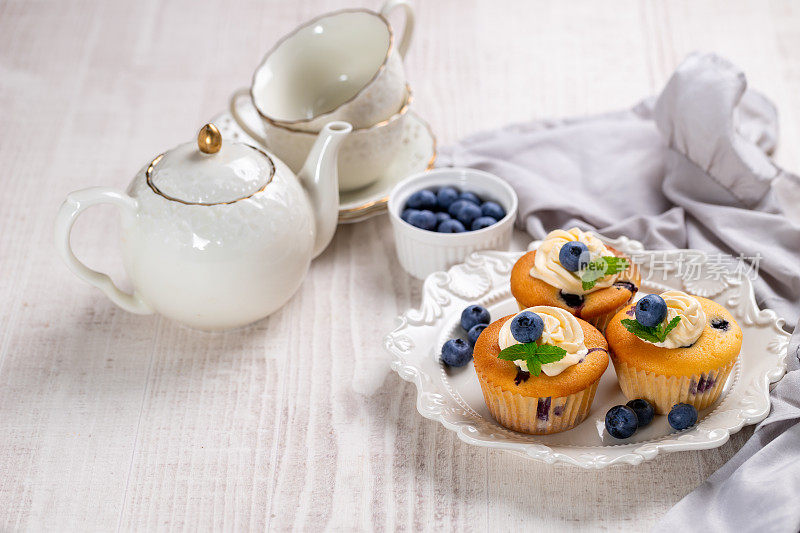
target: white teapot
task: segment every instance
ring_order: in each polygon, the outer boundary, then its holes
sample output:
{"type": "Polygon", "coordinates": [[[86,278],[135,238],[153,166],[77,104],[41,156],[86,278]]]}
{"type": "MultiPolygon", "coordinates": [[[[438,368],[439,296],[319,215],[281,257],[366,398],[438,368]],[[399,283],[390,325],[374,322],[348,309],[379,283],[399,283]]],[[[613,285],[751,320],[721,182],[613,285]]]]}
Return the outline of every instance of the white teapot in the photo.
{"type": "Polygon", "coordinates": [[[339,201],[338,192],[337,155],[340,143],[353,128],[346,122],[331,122],[322,129],[298,177],[275,156],[247,144],[223,141],[217,128],[210,123],[200,130],[197,143],[185,143],[153,159],[135,177],[126,191],[96,186],[69,194],[58,212],[55,230],[56,244],[68,267],[80,278],[102,290],[116,304],[132,313],[147,314],[156,312],[195,328],[222,329],[242,326],[268,316],[287,302],[301,284],[311,261],[329,245],[337,225],[339,201]],[[88,207],[101,203],[115,204],[121,211],[123,264],[135,290],[130,294],[119,289],[108,276],[89,268],[75,257],[70,245],[70,231],[78,215],[88,207]]]}

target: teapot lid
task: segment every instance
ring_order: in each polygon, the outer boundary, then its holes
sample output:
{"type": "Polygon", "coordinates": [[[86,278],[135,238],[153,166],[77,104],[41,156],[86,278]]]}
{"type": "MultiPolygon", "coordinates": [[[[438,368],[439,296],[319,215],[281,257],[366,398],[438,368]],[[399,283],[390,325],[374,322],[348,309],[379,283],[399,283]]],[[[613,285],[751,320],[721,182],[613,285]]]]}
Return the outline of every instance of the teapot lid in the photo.
{"type": "Polygon", "coordinates": [[[192,205],[209,205],[228,204],[250,197],[264,189],[275,173],[275,166],[267,154],[257,148],[241,143],[223,142],[220,132],[213,124],[206,124],[198,134],[197,143],[186,143],[158,156],[151,162],[146,171],[146,180],[152,191],[170,200],[192,205]]]}

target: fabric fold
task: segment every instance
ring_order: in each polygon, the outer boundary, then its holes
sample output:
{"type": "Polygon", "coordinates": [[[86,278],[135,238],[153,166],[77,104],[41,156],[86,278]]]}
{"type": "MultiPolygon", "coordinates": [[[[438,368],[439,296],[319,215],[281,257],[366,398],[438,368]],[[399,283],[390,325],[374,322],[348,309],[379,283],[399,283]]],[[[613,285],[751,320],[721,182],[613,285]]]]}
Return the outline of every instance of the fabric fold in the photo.
{"type": "MultiPolygon", "coordinates": [[[[753,281],[758,305],[774,309],[792,327],[800,318],[800,188],[800,178],[778,167],[769,157],[777,144],[777,111],[769,100],[748,88],[744,73],[724,58],[711,54],[692,54],[678,67],[658,98],[647,98],[631,109],[589,117],[518,124],[492,132],[479,133],[441,151],[439,166],[468,166],[492,172],[507,180],[519,195],[518,225],[540,240],[552,229],[576,226],[612,237],[624,235],[640,241],[649,249],[694,248],[743,260],[753,281]],[[786,205],[796,210],[787,216],[786,205]]],[[[725,531],[800,531],[800,508],[794,500],[800,489],[800,324],[788,349],[789,371],[772,392],[773,409],[738,454],[669,512],[657,531],[696,530],[725,531]]]]}

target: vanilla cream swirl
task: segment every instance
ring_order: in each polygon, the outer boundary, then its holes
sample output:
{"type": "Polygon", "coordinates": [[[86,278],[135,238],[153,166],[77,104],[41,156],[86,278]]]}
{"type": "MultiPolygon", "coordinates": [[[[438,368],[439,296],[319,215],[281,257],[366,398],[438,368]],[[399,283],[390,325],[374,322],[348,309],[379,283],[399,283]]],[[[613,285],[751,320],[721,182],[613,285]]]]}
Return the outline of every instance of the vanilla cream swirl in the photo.
{"type": "Polygon", "coordinates": [[[652,343],[656,346],[672,349],[692,345],[700,336],[705,328],[706,320],[706,315],[700,303],[696,298],[681,291],[671,290],[660,294],[667,306],[667,313],[664,323],[667,324],[677,316],[680,316],[680,320],[676,327],[669,332],[664,342],[652,343]]]}
{"type": "MultiPolygon", "coordinates": [[[[561,360],[551,363],[543,364],[541,368],[544,373],[549,376],[554,376],[559,374],[569,367],[581,361],[589,353],[584,343],[584,336],[582,327],[574,316],[566,310],[548,306],[534,306],[520,312],[528,311],[538,314],[544,322],[543,333],[536,343],[557,346],[568,352],[561,360]]],[[[499,333],[498,343],[501,350],[516,344],[520,344],[513,336],[510,329],[511,323],[517,315],[504,322],[499,333]]],[[[521,360],[515,360],[514,364],[524,371],[528,371],[526,362],[521,360]]]]}
{"type": "Polygon", "coordinates": [[[597,280],[595,285],[590,289],[584,290],[582,284],[581,277],[582,271],[572,272],[563,267],[559,260],[559,254],[562,246],[571,241],[579,241],[587,246],[592,262],[604,256],[615,256],[597,237],[590,233],[584,232],[577,228],[573,228],[569,230],[554,230],[548,234],[537,249],[534,260],[534,265],[530,271],[530,275],[562,290],[567,293],[581,295],[612,286],[621,273],[609,275],[597,280]]]}

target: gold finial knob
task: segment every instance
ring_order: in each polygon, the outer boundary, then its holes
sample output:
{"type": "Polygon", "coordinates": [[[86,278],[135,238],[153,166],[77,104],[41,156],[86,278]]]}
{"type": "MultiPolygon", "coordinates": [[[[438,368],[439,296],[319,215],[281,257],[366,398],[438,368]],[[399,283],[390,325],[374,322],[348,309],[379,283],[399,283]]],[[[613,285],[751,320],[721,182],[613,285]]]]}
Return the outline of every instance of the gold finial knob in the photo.
{"type": "Polygon", "coordinates": [[[216,153],[220,150],[222,143],[222,137],[217,127],[213,124],[209,123],[202,127],[198,134],[197,141],[198,147],[200,151],[206,154],[212,154],[216,153]]]}

